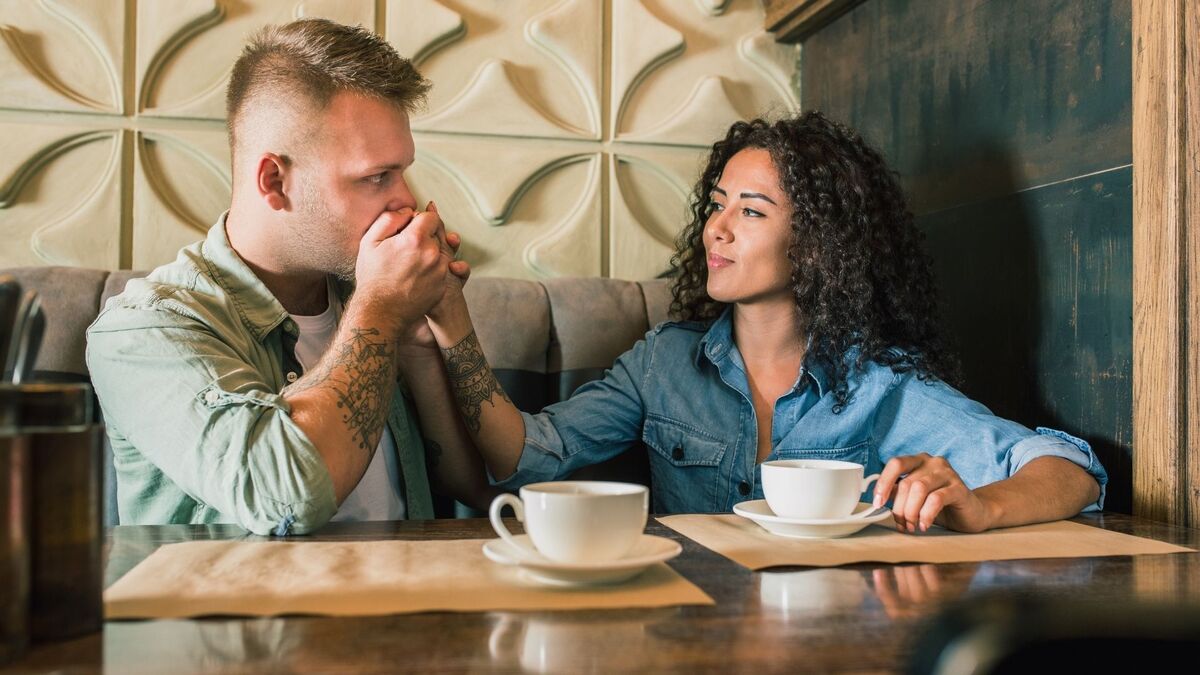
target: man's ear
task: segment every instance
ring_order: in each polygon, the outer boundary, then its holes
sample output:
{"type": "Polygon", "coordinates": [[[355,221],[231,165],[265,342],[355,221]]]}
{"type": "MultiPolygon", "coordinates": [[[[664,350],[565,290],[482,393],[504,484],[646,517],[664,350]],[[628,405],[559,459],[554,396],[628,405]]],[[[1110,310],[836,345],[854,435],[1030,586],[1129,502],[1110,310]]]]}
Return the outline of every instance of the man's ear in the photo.
{"type": "Polygon", "coordinates": [[[272,210],[284,210],[290,207],[288,195],[285,189],[285,179],[288,169],[286,159],[274,153],[264,153],[259,159],[256,168],[256,183],[259,195],[272,210]]]}

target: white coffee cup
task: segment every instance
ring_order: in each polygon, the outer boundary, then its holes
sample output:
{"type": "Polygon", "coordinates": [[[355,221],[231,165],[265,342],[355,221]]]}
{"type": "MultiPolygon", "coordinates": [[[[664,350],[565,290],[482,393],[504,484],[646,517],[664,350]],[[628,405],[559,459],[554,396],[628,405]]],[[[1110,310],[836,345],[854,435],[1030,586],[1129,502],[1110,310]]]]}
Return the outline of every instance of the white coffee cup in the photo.
{"type": "Polygon", "coordinates": [[[879,478],[879,473],[863,478],[864,467],[857,463],[834,460],[801,459],[797,460],[776,460],[763,463],[761,468],[763,491],[769,507],[778,516],[796,519],[839,519],[852,514],[862,494],[872,482],[879,478]]]}
{"type": "Polygon", "coordinates": [[[562,481],[531,484],[520,489],[520,498],[510,494],[498,495],[489,508],[490,521],[497,534],[509,544],[530,555],[539,554],[554,561],[568,563],[604,562],[619,559],[633,547],[645,528],[648,510],[648,491],[646,486],[628,483],[595,481],[562,481]],[[522,521],[536,551],[516,540],[501,521],[501,510],[507,505],[514,509],[517,519],[522,521]]]}

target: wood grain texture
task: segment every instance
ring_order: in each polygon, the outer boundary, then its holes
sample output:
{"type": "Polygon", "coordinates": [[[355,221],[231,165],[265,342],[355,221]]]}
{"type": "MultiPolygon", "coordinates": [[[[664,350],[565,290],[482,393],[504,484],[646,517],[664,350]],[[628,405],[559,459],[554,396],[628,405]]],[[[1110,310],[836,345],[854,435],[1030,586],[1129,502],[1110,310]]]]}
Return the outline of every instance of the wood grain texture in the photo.
{"type": "Polygon", "coordinates": [[[775,35],[776,39],[782,42],[798,42],[822,28],[864,0],[762,0],[766,11],[765,27],[775,35]]]}
{"type": "Polygon", "coordinates": [[[1188,179],[1183,191],[1184,203],[1181,211],[1189,217],[1186,226],[1186,283],[1182,285],[1188,330],[1185,347],[1187,356],[1184,371],[1187,384],[1186,397],[1187,424],[1185,440],[1176,443],[1183,467],[1176,475],[1182,482],[1178,489],[1185,513],[1183,518],[1172,522],[1188,526],[1200,526],[1200,459],[1188,451],[1200,438],[1200,330],[1200,227],[1196,226],[1200,205],[1200,127],[1200,18],[1200,9],[1194,2],[1183,2],[1183,33],[1181,38],[1185,60],[1183,69],[1184,81],[1180,88],[1184,95],[1185,121],[1183,130],[1182,175],[1188,179]]]}
{"type": "Polygon", "coordinates": [[[1196,38],[1195,9],[1177,0],[1149,0],[1133,3],[1133,151],[1136,168],[1134,180],[1134,379],[1133,410],[1136,453],[1134,471],[1134,512],[1147,517],[1180,523],[1194,522],[1196,494],[1188,494],[1189,483],[1188,448],[1197,435],[1195,378],[1191,376],[1200,348],[1189,327],[1198,315],[1194,295],[1196,287],[1197,235],[1190,232],[1188,216],[1197,199],[1191,177],[1196,169],[1195,152],[1188,147],[1196,142],[1196,114],[1200,112],[1187,91],[1190,78],[1196,77],[1195,54],[1188,56],[1185,45],[1196,38]]]}
{"type": "MultiPolygon", "coordinates": [[[[390,673],[397,672],[901,672],[927,620],[954,600],[986,593],[1027,600],[1090,598],[1115,609],[1132,600],[1200,601],[1200,553],[1146,556],[1003,561],[938,565],[853,565],[826,569],[780,568],[756,574],[652,521],[647,532],[681,541],[684,551],[670,565],[714,598],[716,606],[655,609],[516,613],[442,613],[356,618],[298,617],[180,621],[107,622],[103,633],[72,641],[34,646],[28,656],[0,673],[185,672],[241,673],[278,672],[390,673]]],[[[233,526],[133,526],[114,529],[109,538],[106,586],[161,545],[172,542],[246,537],[244,532],[233,526]]],[[[482,519],[331,524],[311,541],[491,538],[491,526],[482,519]]],[[[1126,516],[1106,514],[1077,518],[1077,522],[1195,548],[1200,546],[1200,532],[1126,516]]]]}

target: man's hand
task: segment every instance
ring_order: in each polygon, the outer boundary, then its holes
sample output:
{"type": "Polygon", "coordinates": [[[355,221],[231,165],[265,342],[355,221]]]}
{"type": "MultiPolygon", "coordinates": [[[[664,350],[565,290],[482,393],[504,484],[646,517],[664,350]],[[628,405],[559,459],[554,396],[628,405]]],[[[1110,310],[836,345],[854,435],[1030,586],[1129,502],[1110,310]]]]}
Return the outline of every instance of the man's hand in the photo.
{"type": "Polygon", "coordinates": [[[411,332],[417,323],[424,323],[424,316],[430,308],[440,301],[445,289],[446,259],[439,233],[440,219],[406,209],[381,213],[360,241],[356,270],[357,288],[352,302],[362,305],[376,323],[394,339],[411,332]]]}
{"type": "Polygon", "coordinates": [[[876,509],[888,501],[894,490],[895,498],[892,509],[897,529],[902,532],[926,531],[935,523],[950,529],[966,532],[980,532],[990,528],[993,520],[987,503],[967,486],[945,458],[922,454],[893,458],[885,466],[876,484],[874,502],[876,509]]]}
{"type": "MultiPolygon", "coordinates": [[[[435,204],[430,201],[425,212],[416,213],[413,218],[413,222],[420,220],[431,220],[436,222],[436,230],[445,267],[443,300],[449,296],[461,296],[462,289],[470,275],[470,265],[464,261],[454,260],[462,241],[458,233],[446,232],[435,204]]],[[[410,331],[398,338],[401,348],[414,347],[418,350],[432,350],[436,356],[437,343],[427,321],[418,321],[413,323],[410,331]]]]}

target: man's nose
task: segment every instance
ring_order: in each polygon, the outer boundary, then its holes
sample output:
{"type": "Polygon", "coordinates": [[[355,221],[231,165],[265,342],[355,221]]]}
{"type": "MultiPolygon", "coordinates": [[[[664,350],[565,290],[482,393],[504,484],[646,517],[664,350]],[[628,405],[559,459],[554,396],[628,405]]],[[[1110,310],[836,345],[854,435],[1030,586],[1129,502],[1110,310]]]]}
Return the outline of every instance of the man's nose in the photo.
{"type": "Polygon", "coordinates": [[[391,197],[386,208],[391,211],[397,211],[404,208],[417,209],[416,200],[405,179],[401,176],[395,182],[391,197]]]}

